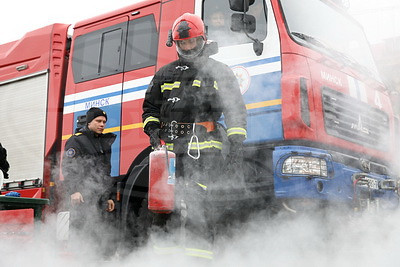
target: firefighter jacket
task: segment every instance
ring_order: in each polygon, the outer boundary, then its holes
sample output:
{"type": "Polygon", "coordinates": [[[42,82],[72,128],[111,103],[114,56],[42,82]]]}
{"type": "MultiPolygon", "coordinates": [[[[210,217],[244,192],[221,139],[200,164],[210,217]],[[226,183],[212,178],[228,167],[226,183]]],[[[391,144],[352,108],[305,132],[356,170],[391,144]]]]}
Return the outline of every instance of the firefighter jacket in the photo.
{"type": "MultiPolygon", "coordinates": [[[[213,59],[204,56],[189,62],[180,59],[161,68],[155,75],[146,93],[143,105],[143,128],[148,135],[148,125],[155,124],[162,128],[161,135],[162,139],[167,143],[171,142],[175,144],[181,140],[187,141],[190,137],[193,123],[212,122],[217,122],[223,113],[228,136],[241,135],[244,141],[246,136],[247,114],[243,99],[240,90],[238,82],[231,69],[226,65],[213,59]]],[[[213,148],[222,149],[221,136],[217,131],[205,131],[203,127],[197,126],[198,131],[203,128],[203,133],[199,138],[199,143],[194,145],[202,149],[213,148]]]]}
{"type": "Polygon", "coordinates": [[[111,191],[113,184],[111,176],[111,146],[115,140],[116,134],[110,133],[97,135],[86,127],[83,127],[80,131],[69,138],[66,143],[63,157],[62,168],[65,184],[68,194],[70,195],[76,192],[80,192],[83,196],[85,201],[104,201],[111,198],[111,191]]]}

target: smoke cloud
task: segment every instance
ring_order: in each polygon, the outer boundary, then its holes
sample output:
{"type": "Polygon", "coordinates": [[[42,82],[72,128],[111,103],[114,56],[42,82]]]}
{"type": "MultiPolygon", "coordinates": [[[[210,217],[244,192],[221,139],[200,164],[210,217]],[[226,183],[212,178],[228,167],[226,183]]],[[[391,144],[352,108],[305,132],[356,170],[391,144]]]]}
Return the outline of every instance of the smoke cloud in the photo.
{"type": "Polygon", "coordinates": [[[374,44],[381,42],[386,39],[399,36],[400,28],[400,22],[399,18],[400,10],[400,3],[396,0],[370,0],[366,1],[362,0],[348,0],[349,12],[363,27],[370,42],[374,44]]]}
{"type": "MultiPolygon", "coordinates": [[[[80,250],[73,252],[66,249],[66,244],[55,239],[55,218],[48,220],[36,234],[33,240],[26,242],[15,241],[2,238],[0,245],[1,256],[0,261],[1,266],[20,266],[24,265],[35,266],[116,266],[136,266],[140,265],[151,266],[202,266],[206,264],[210,266],[287,266],[291,265],[302,266],[394,266],[398,261],[397,251],[400,243],[400,231],[397,226],[400,216],[398,212],[386,214],[379,213],[347,214],[333,209],[322,214],[293,216],[282,212],[271,219],[263,213],[255,214],[251,220],[236,227],[233,235],[217,241],[219,252],[213,261],[208,261],[190,258],[178,252],[171,255],[160,255],[155,253],[151,244],[130,253],[123,257],[115,256],[107,261],[93,251],[94,244],[86,241],[83,235],[79,243],[74,244],[80,250]]],[[[111,247],[116,244],[107,244],[111,247]]]]}

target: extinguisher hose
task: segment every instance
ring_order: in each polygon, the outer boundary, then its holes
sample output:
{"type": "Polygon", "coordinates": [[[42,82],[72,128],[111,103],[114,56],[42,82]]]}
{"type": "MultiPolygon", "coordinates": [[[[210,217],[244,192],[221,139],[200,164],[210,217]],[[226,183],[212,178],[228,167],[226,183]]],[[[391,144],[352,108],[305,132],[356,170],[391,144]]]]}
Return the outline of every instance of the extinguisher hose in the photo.
{"type": "Polygon", "coordinates": [[[165,148],[166,160],[166,166],[168,173],[168,179],[171,179],[171,175],[169,165],[168,150],[166,146],[164,145],[163,147],[165,148]]]}

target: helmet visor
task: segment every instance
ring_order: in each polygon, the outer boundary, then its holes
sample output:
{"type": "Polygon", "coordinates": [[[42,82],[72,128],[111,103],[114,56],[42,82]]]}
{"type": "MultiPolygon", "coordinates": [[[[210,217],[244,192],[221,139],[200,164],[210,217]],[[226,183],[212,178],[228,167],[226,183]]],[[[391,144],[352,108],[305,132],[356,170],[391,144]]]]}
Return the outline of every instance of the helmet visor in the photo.
{"type": "Polygon", "coordinates": [[[178,54],[184,58],[189,59],[191,59],[198,56],[202,51],[204,47],[205,41],[202,36],[191,38],[187,39],[174,41],[176,42],[176,45],[178,54]]]}

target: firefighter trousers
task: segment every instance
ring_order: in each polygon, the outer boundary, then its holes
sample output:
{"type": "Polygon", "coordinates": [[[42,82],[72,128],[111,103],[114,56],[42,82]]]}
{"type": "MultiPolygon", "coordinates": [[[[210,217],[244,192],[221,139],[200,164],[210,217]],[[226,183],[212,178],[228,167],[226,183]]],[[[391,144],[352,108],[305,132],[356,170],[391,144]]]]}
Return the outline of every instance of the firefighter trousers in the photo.
{"type": "Polygon", "coordinates": [[[184,249],[186,255],[196,257],[209,259],[213,257],[213,244],[215,233],[215,225],[218,220],[219,215],[213,207],[213,202],[209,198],[209,188],[221,178],[221,169],[222,157],[220,151],[214,152],[202,152],[199,159],[194,159],[185,154],[176,154],[176,175],[175,198],[175,209],[173,213],[169,215],[160,214],[155,216],[154,224],[158,226],[159,232],[171,234],[167,237],[173,240],[157,240],[158,248],[165,249],[166,245],[172,247],[179,247],[184,249]],[[164,245],[159,244],[164,243],[164,245]]]}

